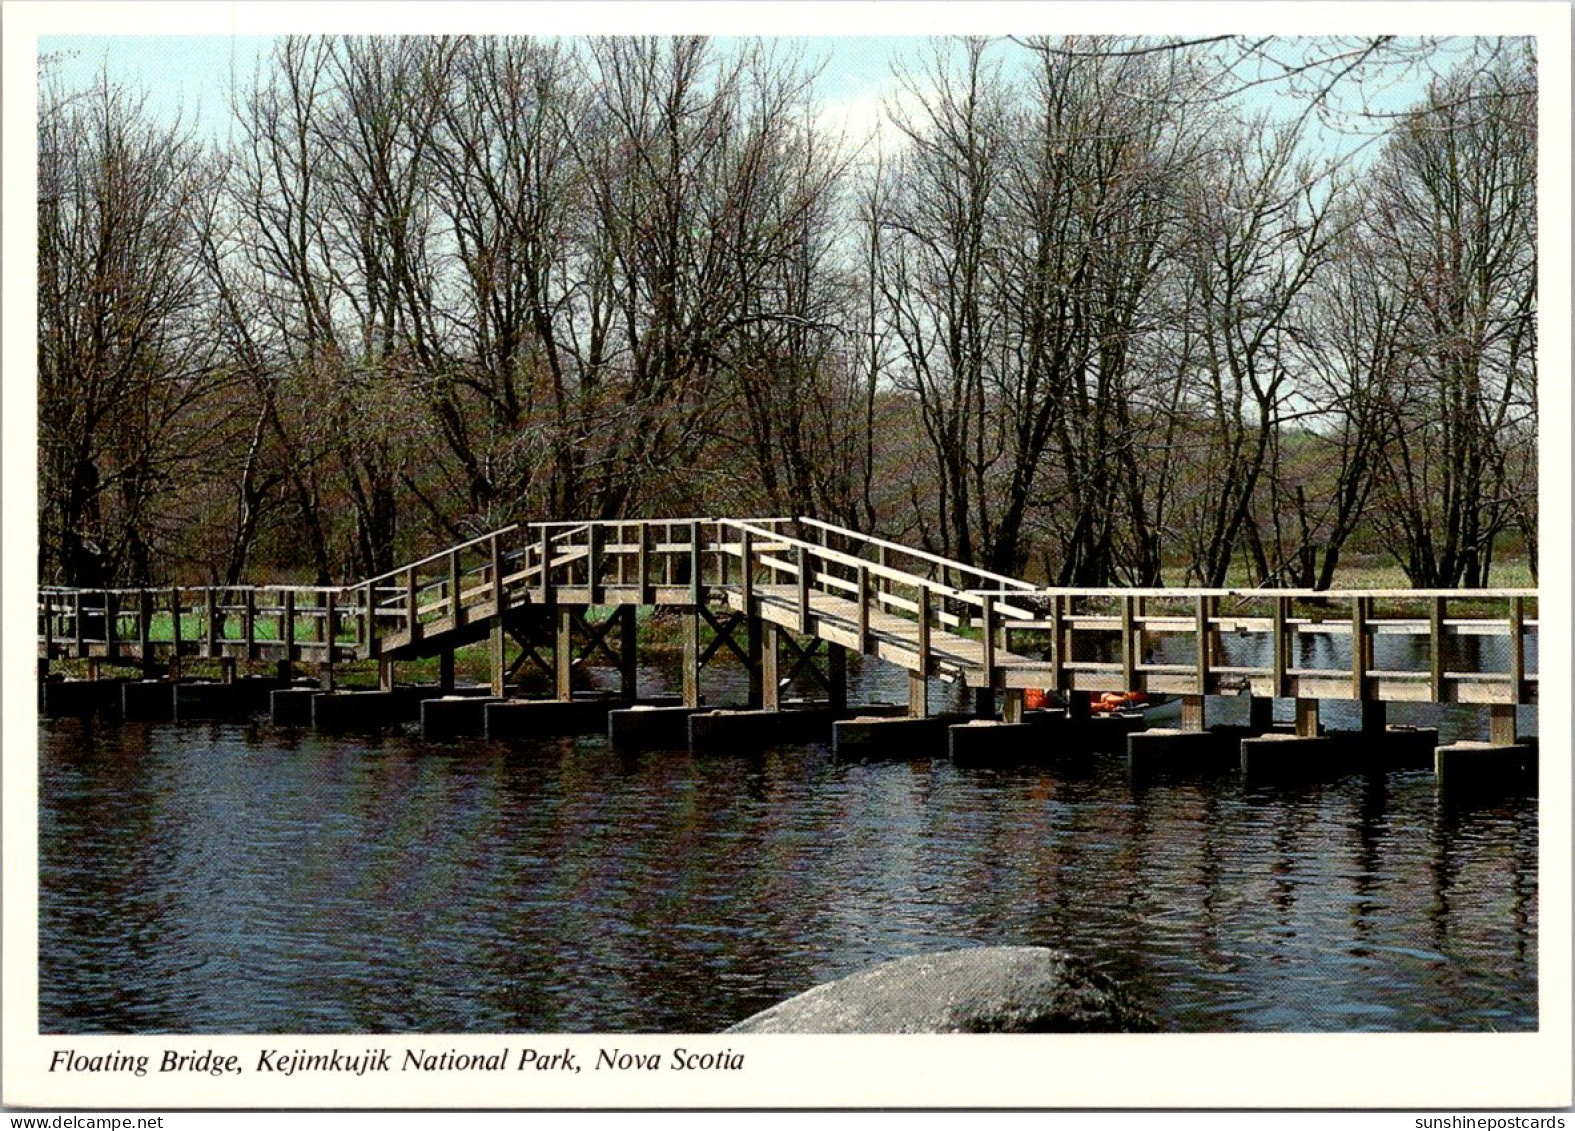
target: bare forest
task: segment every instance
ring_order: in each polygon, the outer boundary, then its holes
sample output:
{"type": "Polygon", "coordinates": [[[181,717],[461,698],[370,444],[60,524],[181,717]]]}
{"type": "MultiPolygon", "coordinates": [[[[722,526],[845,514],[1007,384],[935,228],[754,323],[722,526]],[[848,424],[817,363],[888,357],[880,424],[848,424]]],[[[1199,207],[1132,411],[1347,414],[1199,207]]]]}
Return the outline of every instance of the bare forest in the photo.
{"type": "Polygon", "coordinates": [[[995,571],[1062,584],[1332,586],[1353,561],[1387,566],[1415,587],[1481,586],[1536,565],[1536,58],[1529,40],[1482,41],[1447,55],[1418,40],[946,40],[902,73],[879,141],[845,138],[818,114],[815,60],[770,39],[724,49],[708,39],[304,38],[278,39],[264,65],[229,91],[223,141],[148,113],[143,96],[110,80],[66,90],[41,59],[38,135],[38,463],[41,579],[69,585],[350,581],[512,521],[700,515],[805,515],[879,533],[995,571]],[[1402,104],[1363,103],[1365,83],[1406,92],[1402,104]]]}

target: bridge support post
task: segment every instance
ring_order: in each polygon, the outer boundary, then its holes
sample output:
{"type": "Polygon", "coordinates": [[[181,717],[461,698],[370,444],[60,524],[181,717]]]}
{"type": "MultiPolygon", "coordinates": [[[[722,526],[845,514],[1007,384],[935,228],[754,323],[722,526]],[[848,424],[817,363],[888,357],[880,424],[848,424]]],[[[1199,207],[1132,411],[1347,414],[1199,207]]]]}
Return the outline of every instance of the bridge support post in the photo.
{"type": "MultiPolygon", "coordinates": [[[[630,700],[637,699],[637,605],[623,605],[618,609],[619,625],[620,688],[623,697],[630,700]]],[[[641,538],[645,539],[646,535],[642,526],[641,538]]],[[[644,579],[642,574],[641,585],[643,591],[644,579]]]]}
{"type": "Polygon", "coordinates": [[[278,674],[281,681],[288,683],[293,679],[296,652],[295,641],[295,617],[294,590],[285,589],[282,595],[282,608],[280,616],[280,631],[279,635],[284,647],[284,659],[279,663],[278,674]]]}
{"type": "Polygon", "coordinates": [[[1363,735],[1369,737],[1381,736],[1385,734],[1387,725],[1387,704],[1380,700],[1363,700],[1360,705],[1361,709],[1360,727],[1363,735]]]}
{"type": "Polygon", "coordinates": [[[1489,741],[1492,746],[1514,746],[1517,742],[1516,708],[1514,704],[1491,704],[1489,708],[1489,741]]]}
{"type": "Polygon", "coordinates": [[[504,687],[507,671],[505,650],[506,634],[504,620],[500,610],[491,620],[489,634],[489,676],[491,685],[490,690],[493,697],[500,699],[505,696],[504,687]]]}
{"type": "Polygon", "coordinates": [[[379,690],[387,692],[394,690],[395,682],[394,661],[386,657],[378,658],[379,690]]]}
{"type": "Polygon", "coordinates": [[[1295,702],[1295,734],[1299,737],[1317,737],[1319,732],[1319,703],[1318,699],[1298,698],[1295,702]]]}
{"type": "Polygon", "coordinates": [[[1014,724],[1023,723],[1024,697],[1022,689],[1009,688],[1005,690],[1002,714],[1003,723],[1014,724]]]}
{"type": "Polygon", "coordinates": [[[925,718],[929,717],[928,688],[927,678],[923,672],[909,672],[909,690],[908,715],[912,718],[925,718]]]}
{"type": "Polygon", "coordinates": [[[1091,704],[1089,695],[1085,692],[1068,689],[1062,692],[1068,719],[1076,721],[1085,722],[1091,717],[1091,704]]]}
{"type": "Polygon", "coordinates": [[[973,688],[974,702],[973,714],[976,719],[994,719],[995,709],[994,688],[986,686],[973,688]]]}
{"type": "Polygon", "coordinates": [[[828,702],[830,707],[837,710],[845,709],[848,701],[847,688],[847,652],[843,646],[833,643],[827,642],[827,676],[828,702]]]}
{"type": "Polygon", "coordinates": [[[455,655],[453,649],[447,649],[439,654],[439,690],[445,694],[451,693],[455,686],[455,655]]]}
{"type": "Polygon", "coordinates": [[[1264,733],[1270,731],[1273,726],[1273,698],[1264,696],[1253,696],[1249,703],[1249,729],[1255,733],[1264,733]]]}
{"type": "Polygon", "coordinates": [[[324,659],[319,669],[319,682],[323,690],[332,691],[335,685],[335,652],[338,627],[334,591],[328,590],[321,595],[323,615],[318,627],[319,639],[324,645],[324,659]]]}
{"type": "Polygon", "coordinates": [[[232,656],[224,656],[219,659],[221,674],[221,682],[228,684],[235,682],[236,674],[236,658],[232,656]]]}
{"type": "Polygon", "coordinates": [[[760,653],[759,678],[762,697],[759,705],[760,709],[775,711],[780,709],[780,630],[775,624],[763,622],[764,635],[760,653]]]}
{"type": "Polygon", "coordinates": [[[573,610],[570,606],[559,605],[556,609],[554,628],[554,652],[555,698],[561,701],[572,701],[572,644],[573,610]]]}
{"type": "Polygon", "coordinates": [[[697,606],[686,609],[682,615],[682,690],[683,706],[687,708],[698,708],[700,699],[699,686],[700,653],[699,638],[700,611],[697,606]]]}
{"type": "Polygon", "coordinates": [[[179,587],[173,587],[170,591],[171,627],[171,648],[166,677],[173,682],[179,682],[180,672],[182,645],[182,631],[181,620],[182,606],[179,587]]]}
{"type": "Polygon", "coordinates": [[[151,641],[151,628],[154,615],[154,604],[153,595],[150,590],[144,589],[139,593],[138,630],[139,661],[142,678],[146,680],[158,679],[159,667],[151,641]]]}
{"type": "Polygon", "coordinates": [[[747,616],[746,643],[748,678],[748,705],[750,709],[762,709],[763,698],[762,655],[763,624],[760,618],[751,614],[747,616]]]}
{"type": "Polygon", "coordinates": [[[1181,730],[1188,732],[1201,732],[1206,729],[1205,708],[1205,695],[1182,695],[1181,730]]]}

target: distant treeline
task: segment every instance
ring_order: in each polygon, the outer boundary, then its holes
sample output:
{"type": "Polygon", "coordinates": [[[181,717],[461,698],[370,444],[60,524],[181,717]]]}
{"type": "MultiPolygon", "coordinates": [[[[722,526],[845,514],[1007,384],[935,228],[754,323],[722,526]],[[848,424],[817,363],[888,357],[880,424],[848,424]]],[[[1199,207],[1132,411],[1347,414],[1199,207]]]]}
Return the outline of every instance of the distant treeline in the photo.
{"type": "Polygon", "coordinates": [[[287,38],[232,96],[234,119],[221,143],[150,115],[136,93],[104,79],[90,89],[64,90],[43,60],[38,141],[40,573],[68,584],[348,580],[514,520],[801,513],[895,536],[991,569],[1065,584],[1254,582],[1327,587],[1344,555],[1387,553],[1416,586],[1482,585],[1507,546],[1536,562],[1536,61],[1529,41],[1484,41],[1419,83],[1436,56],[1422,42],[1303,40],[1277,72],[1262,43],[1079,39],[943,43],[904,79],[880,145],[852,146],[817,115],[812,65],[764,41],[726,48],[703,39],[287,38]],[[1401,78],[1417,93],[1353,154],[1331,109],[1349,84],[1401,78]]]}

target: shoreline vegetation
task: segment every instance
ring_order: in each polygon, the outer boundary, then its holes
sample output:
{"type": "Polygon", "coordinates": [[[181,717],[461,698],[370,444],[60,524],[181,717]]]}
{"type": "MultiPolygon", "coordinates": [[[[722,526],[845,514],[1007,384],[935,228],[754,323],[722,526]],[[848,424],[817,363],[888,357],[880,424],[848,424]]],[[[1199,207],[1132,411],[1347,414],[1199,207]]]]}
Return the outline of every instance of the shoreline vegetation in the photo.
{"type": "Polygon", "coordinates": [[[145,96],[110,77],[68,89],[47,55],[40,59],[38,161],[39,580],[74,587],[350,582],[511,522],[751,513],[816,516],[996,572],[1066,586],[1480,587],[1534,584],[1537,571],[1536,44],[1525,39],[937,39],[901,63],[880,135],[853,139],[824,125],[814,57],[766,39],[277,38],[258,69],[228,92],[234,118],[223,142],[150,112],[145,96]]]}

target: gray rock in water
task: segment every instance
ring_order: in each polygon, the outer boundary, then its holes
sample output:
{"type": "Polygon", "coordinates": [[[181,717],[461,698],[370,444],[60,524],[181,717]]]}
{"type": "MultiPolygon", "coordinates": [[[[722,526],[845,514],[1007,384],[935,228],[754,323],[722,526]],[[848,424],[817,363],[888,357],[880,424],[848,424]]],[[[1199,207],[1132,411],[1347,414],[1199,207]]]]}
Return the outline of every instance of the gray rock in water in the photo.
{"type": "Polygon", "coordinates": [[[1137,1032],[1157,1030],[1154,1020],[1128,1000],[1119,986],[1070,954],[1040,947],[966,948],[891,961],[811,989],[752,1016],[725,1031],[731,1033],[1016,1033],[1137,1032]]]}

